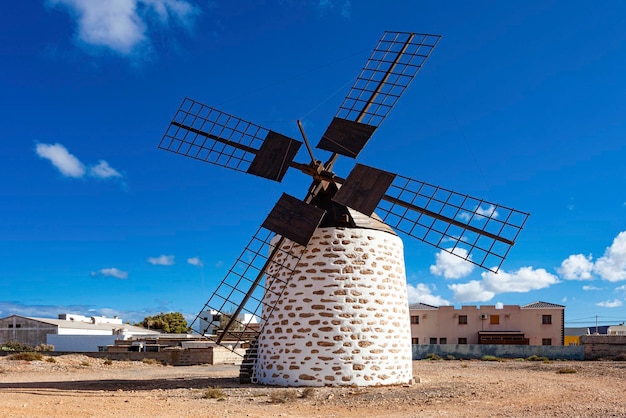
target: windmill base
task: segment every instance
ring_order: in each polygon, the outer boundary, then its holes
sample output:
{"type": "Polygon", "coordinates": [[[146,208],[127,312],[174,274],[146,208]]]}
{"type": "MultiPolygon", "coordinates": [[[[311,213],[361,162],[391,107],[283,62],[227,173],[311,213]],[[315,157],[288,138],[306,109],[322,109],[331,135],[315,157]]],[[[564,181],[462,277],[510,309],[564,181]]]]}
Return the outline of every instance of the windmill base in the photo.
{"type": "MultiPolygon", "coordinates": [[[[272,293],[268,292],[264,301],[267,306],[276,306],[269,316],[264,314],[265,325],[259,337],[256,376],[259,383],[282,386],[362,386],[406,384],[412,382],[412,356],[409,314],[402,240],[393,233],[371,229],[334,227],[317,229],[298,264],[296,271],[279,300],[271,300],[272,293]]],[[[268,280],[267,286],[279,286],[268,280]]]]}

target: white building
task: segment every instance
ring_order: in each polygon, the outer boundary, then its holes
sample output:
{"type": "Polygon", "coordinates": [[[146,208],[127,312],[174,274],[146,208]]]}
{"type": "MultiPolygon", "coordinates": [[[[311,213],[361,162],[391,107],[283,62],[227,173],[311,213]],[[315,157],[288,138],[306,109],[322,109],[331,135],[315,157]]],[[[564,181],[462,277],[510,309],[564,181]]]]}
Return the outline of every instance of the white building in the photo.
{"type": "Polygon", "coordinates": [[[89,317],[73,314],[60,314],[58,319],[30,317],[14,315],[0,319],[0,344],[10,340],[35,347],[42,344],[54,345],[56,351],[81,352],[90,352],[99,351],[108,345],[113,345],[116,340],[125,340],[133,337],[142,336],[159,335],[158,331],[150,330],[135,326],[123,324],[122,320],[116,317],[112,318],[102,317],[89,317]]]}

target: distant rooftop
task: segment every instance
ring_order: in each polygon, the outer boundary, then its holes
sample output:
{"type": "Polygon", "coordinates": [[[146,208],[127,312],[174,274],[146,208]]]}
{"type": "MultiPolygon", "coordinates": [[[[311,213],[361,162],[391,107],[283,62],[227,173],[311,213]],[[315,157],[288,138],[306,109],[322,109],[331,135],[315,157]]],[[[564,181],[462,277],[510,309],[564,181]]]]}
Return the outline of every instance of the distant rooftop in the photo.
{"type": "Polygon", "coordinates": [[[520,307],[523,309],[537,309],[556,308],[565,308],[565,306],[542,301],[538,301],[533,303],[522,306],[520,307]]]}
{"type": "Polygon", "coordinates": [[[417,303],[409,305],[409,309],[418,310],[436,310],[439,308],[438,307],[430,305],[423,303],[419,302],[421,303],[417,303]]]}

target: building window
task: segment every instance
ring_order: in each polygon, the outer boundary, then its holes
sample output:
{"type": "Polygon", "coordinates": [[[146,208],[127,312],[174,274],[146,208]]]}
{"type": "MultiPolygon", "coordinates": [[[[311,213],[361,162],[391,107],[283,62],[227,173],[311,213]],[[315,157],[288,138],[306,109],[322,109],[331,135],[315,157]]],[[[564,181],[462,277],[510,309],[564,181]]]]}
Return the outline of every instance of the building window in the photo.
{"type": "Polygon", "coordinates": [[[21,324],[16,324],[15,328],[16,327],[17,328],[21,328],[21,324]]]}
{"type": "Polygon", "coordinates": [[[8,327],[8,328],[12,328],[15,326],[13,324],[9,324],[8,327]]]}
{"type": "Polygon", "coordinates": [[[447,344],[447,338],[443,337],[445,338],[440,338],[439,343],[442,344],[447,344]]]}
{"type": "Polygon", "coordinates": [[[500,323],[499,319],[499,315],[490,315],[490,324],[494,324],[495,325],[500,323]]]}
{"type": "Polygon", "coordinates": [[[552,340],[549,338],[546,338],[542,339],[542,345],[547,346],[553,345],[552,344],[552,340]]]}
{"type": "Polygon", "coordinates": [[[542,315],[542,324],[552,324],[552,315],[542,315]]]}
{"type": "Polygon", "coordinates": [[[459,338],[458,339],[458,344],[467,344],[467,338],[461,337],[459,338]]]}
{"type": "Polygon", "coordinates": [[[435,338],[431,337],[430,340],[430,344],[437,344],[437,338],[435,338]]]}
{"type": "Polygon", "coordinates": [[[410,323],[413,324],[419,324],[419,316],[411,316],[410,319],[410,323]]]}
{"type": "Polygon", "coordinates": [[[458,324],[467,324],[467,315],[459,315],[458,320],[458,324]]]}
{"type": "Polygon", "coordinates": [[[412,345],[418,345],[419,343],[419,338],[417,337],[413,337],[412,340],[412,345]]]}

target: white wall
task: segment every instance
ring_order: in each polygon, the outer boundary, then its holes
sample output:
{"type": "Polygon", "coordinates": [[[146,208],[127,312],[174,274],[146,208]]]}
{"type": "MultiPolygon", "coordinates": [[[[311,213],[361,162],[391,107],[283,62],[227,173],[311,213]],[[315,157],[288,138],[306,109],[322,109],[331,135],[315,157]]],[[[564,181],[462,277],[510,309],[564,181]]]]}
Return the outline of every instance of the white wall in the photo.
{"type": "Polygon", "coordinates": [[[113,335],[62,335],[48,334],[47,339],[47,344],[55,346],[55,351],[80,352],[97,352],[99,346],[113,345],[115,341],[119,336],[113,335]]]}

